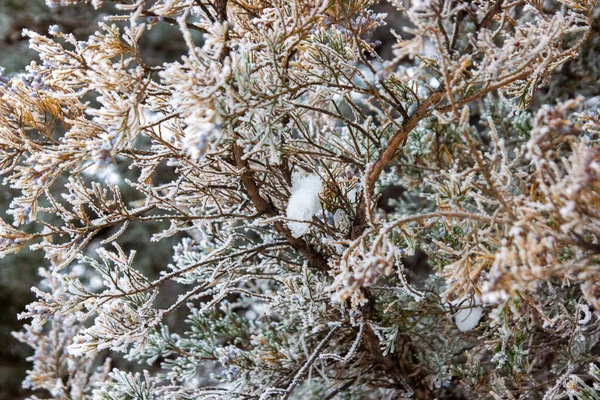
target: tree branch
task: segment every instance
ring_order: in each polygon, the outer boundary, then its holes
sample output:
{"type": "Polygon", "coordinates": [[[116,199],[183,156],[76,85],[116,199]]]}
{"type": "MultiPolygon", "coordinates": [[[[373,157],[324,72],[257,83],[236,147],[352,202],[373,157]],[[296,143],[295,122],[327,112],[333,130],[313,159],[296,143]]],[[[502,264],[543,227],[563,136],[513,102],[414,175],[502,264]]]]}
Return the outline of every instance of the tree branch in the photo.
{"type": "MultiPolygon", "coordinates": [[[[260,213],[270,217],[279,215],[279,210],[271,203],[261,196],[259,189],[249,169],[248,161],[243,158],[243,150],[241,146],[234,144],[233,152],[235,160],[235,166],[240,170],[241,174],[240,178],[252,203],[260,213]]],[[[327,271],[328,267],[327,260],[309,244],[301,238],[294,237],[288,227],[279,220],[273,223],[276,231],[284,237],[292,247],[294,247],[302,256],[306,258],[310,266],[322,272],[327,271]]]]}
{"type": "MultiPolygon", "coordinates": [[[[438,91],[434,92],[424,101],[419,106],[409,118],[405,120],[400,128],[392,137],[387,144],[385,149],[372,167],[368,172],[366,183],[365,196],[372,196],[377,181],[382,171],[394,158],[399,147],[405,143],[409,134],[423,118],[431,112],[430,108],[438,102],[444,95],[444,91],[441,87],[438,91]]],[[[365,230],[366,210],[367,199],[363,197],[358,207],[351,234],[351,239],[355,239],[365,230]]]]}

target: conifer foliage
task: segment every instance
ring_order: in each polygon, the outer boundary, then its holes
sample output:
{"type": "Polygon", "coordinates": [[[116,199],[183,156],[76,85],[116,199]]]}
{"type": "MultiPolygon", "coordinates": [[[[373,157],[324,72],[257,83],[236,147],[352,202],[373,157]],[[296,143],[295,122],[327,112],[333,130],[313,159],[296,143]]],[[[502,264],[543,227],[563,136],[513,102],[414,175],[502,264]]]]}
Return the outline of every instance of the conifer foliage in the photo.
{"type": "Polygon", "coordinates": [[[597,0],[333,0],[46,0],[51,8],[89,1],[90,7],[114,10],[89,38],[79,38],[54,26],[46,33],[23,30],[39,57],[23,72],[0,82],[0,171],[4,184],[19,191],[0,223],[0,255],[31,249],[45,254],[35,301],[19,316],[29,322],[15,337],[34,348],[25,385],[47,399],[232,399],[565,398],[598,399],[600,339],[600,98],[577,94],[598,92],[599,49],[597,0]],[[170,263],[154,274],[136,262],[135,252],[119,242],[134,226],[154,226],[163,224],[151,241],[179,238],[170,263]],[[176,28],[188,51],[177,60],[152,65],[142,53],[143,36],[162,24],[176,28]],[[386,38],[389,51],[380,51],[380,37],[386,38]],[[399,195],[383,197],[393,187],[399,195]]]}

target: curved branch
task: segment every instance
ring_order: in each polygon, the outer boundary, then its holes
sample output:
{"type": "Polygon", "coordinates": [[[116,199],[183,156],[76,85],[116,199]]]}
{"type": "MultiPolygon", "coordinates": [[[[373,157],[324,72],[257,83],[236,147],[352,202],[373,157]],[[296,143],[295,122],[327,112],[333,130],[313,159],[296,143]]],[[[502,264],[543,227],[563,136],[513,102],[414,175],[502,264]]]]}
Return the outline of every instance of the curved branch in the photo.
{"type": "MultiPolygon", "coordinates": [[[[366,186],[365,195],[372,196],[377,181],[384,168],[394,159],[396,152],[400,146],[404,144],[409,134],[423,118],[429,114],[432,106],[442,99],[445,93],[444,89],[440,88],[439,90],[434,92],[424,101],[419,106],[411,116],[403,122],[401,127],[392,137],[387,144],[385,149],[371,168],[366,179],[366,186]]],[[[366,199],[363,197],[358,207],[351,234],[351,239],[355,239],[365,230],[366,210],[366,199]]]]}
{"type": "MultiPolygon", "coordinates": [[[[240,172],[240,178],[245,189],[250,199],[255,207],[260,213],[270,217],[279,215],[279,210],[271,203],[261,196],[258,186],[249,170],[248,161],[243,158],[243,150],[241,146],[234,144],[233,153],[235,160],[235,166],[240,172]]],[[[304,240],[300,238],[294,237],[288,227],[280,221],[274,222],[275,230],[284,237],[289,243],[293,247],[303,256],[305,257],[310,265],[318,270],[323,272],[328,269],[327,260],[309,244],[304,240]]]]}

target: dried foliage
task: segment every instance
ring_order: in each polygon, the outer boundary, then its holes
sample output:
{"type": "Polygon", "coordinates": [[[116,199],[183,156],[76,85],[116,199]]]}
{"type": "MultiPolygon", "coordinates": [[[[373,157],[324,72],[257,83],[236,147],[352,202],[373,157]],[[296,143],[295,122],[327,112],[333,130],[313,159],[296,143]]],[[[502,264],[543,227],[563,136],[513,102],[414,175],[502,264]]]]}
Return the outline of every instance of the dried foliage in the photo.
{"type": "MultiPolygon", "coordinates": [[[[52,399],[300,399],[461,398],[598,398],[589,375],[596,375],[600,334],[600,117],[597,106],[580,97],[537,104],[533,94],[553,80],[553,72],[577,58],[599,16],[595,0],[514,1],[388,0],[405,26],[400,33],[387,26],[386,15],[373,11],[375,0],[113,0],[119,14],[111,16],[85,42],[52,26],[47,35],[24,30],[40,60],[0,85],[0,169],[5,185],[20,190],[0,224],[0,254],[14,253],[26,247],[43,252],[48,262],[34,301],[20,317],[32,320],[17,337],[35,349],[25,386],[45,390],[52,399]],[[154,277],[136,263],[135,253],[118,242],[133,224],[164,223],[153,242],[184,233],[170,264],[154,277]],[[142,55],[140,40],[159,24],[177,25],[188,53],[175,61],[153,66],[142,55]],[[382,192],[391,185],[403,188],[392,209],[377,207],[382,192]],[[384,57],[372,35],[383,30],[393,34],[392,52],[384,57]],[[123,352],[132,363],[113,367],[108,353],[123,352]],[[189,310],[184,329],[172,321],[181,308],[189,310]]],[[[46,0],[50,6],[66,6],[79,0],[46,0]]]]}

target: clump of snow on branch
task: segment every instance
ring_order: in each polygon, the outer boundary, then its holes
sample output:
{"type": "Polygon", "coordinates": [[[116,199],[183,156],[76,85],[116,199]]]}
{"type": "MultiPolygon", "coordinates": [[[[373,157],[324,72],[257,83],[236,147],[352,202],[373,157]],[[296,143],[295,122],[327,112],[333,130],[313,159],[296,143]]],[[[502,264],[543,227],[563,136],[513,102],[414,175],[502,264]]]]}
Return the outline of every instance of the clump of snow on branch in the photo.
{"type": "Polygon", "coordinates": [[[473,299],[461,299],[452,303],[460,309],[454,314],[455,323],[460,332],[470,331],[476,328],[482,318],[483,312],[483,307],[481,307],[481,301],[476,297],[473,299]]]}
{"type": "Polygon", "coordinates": [[[323,184],[319,176],[313,173],[306,175],[299,173],[295,173],[292,177],[292,182],[291,195],[287,204],[286,213],[287,218],[297,221],[289,221],[288,226],[295,237],[299,237],[305,234],[310,229],[310,222],[299,222],[302,221],[310,221],[321,209],[321,204],[319,196],[323,190],[323,184]]]}

